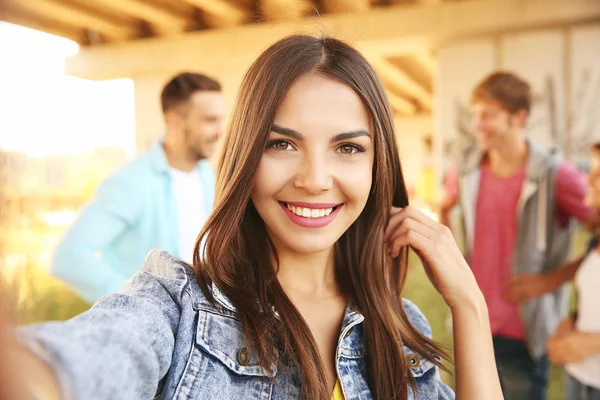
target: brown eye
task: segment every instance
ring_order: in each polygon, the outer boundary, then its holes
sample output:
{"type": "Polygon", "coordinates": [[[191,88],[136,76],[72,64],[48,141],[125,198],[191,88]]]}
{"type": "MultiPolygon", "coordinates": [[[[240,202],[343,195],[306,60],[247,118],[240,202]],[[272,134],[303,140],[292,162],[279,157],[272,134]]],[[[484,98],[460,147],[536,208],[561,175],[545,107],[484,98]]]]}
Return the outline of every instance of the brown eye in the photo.
{"type": "Polygon", "coordinates": [[[359,150],[356,146],[349,144],[344,144],[339,147],[339,151],[341,154],[348,155],[352,155],[359,152],[359,150]]]}
{"type": "Polygon", "coordinates": [[[291,145],[288,141],[284,140],[275,140],[277,141],[273,141],[268,144],[268,148],[270,148],[276,151],[285,151],[290,150],[292,146],[291,145]]]}

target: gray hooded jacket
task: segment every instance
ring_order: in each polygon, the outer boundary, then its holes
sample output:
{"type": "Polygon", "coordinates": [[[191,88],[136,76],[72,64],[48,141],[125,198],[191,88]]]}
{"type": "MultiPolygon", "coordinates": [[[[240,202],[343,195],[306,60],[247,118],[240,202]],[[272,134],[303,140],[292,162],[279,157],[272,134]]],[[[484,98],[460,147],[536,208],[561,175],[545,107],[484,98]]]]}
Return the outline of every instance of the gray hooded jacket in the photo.
{"type": "MultiPolygon", "coordinates": [[[[557,168],[561,161],[560,154],[540,149],[529,143],[529,158],[526,168],[526,175],[518,204],[518,235],[512,259],[512,271],[513,275],[546,273],[564,264],[568,259],[570,251],[572,225],[571,221],[561,227],[556,218],[556,204],[555,185],[557,168]]],[[[531,300],[520,307],[521,315],[525,325],[528,346],[531,356],[537,359],[545,353],[547,341],[555,330],[559,321],[563,318],[567,310],[569,295],[569,288],[565,285],[556,291],[531,300]]],[[[475,147],[467,151],[463,162],[459,170],[459,200],[466,253],[470,253],[473,247],[475,226],[476,210],[480,179],[480,166],[484,153],[475,147]]]]}

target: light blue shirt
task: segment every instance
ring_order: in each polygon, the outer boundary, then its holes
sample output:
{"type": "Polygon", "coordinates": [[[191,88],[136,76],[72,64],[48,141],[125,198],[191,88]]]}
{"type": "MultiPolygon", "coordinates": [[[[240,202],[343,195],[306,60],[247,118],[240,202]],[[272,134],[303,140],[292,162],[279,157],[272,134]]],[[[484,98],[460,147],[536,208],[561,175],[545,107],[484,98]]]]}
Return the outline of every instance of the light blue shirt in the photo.
{"type": "MultiPolygon", "coordinates": [[[[69,229],[56,249],[51,266],[51,273],[62,280],[87,301],[94,302],[104,295],[114,292],[139,270],[149,250],[153,248],[165,249],[175,256],[181,256],[179,225],[175,198],[171,186],[172,180],[162,143],[158,142],[146,153],[131,161],[101,184],[91,203],[84,208],[74,225],[69,229]]],[[[214,171],[207,161],[201,160],[196,169],[203,186],[204,199],[199,203],[206,208],[205,215],[209,215],[214,201],[215,176],[214,171]]]]}

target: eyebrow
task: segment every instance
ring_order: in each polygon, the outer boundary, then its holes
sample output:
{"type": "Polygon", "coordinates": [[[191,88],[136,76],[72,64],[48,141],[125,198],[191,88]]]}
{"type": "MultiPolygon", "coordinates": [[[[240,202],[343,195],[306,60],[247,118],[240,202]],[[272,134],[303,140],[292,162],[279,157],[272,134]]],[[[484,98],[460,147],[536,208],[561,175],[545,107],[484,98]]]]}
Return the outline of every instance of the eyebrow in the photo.
{"type": "MultiPolygon", "coordinates": [[[[371,138],[371,134],[365,130],[359,129],[361,130],[352,131],[338,134],[332,137],[330,140],[332,143],[364,136],[371,138]]],[[[272,124],[271,130],[282,135],[290,137],[300,141],[304,139],[304,136],[300,133],[292,129],[282,127],[276,124],[272,124]]]]}

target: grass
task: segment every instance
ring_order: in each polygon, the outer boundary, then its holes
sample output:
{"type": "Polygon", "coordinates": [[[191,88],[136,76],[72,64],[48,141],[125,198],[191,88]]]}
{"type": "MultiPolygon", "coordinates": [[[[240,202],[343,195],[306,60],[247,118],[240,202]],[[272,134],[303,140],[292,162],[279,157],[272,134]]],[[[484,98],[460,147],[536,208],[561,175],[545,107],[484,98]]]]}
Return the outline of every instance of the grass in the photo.
{"type": "Polygon", "coordinates": [[[28,263],[10,276],[4,277],[0,283],[0,295],[6,300],[11,319],[16,324],[21,324],[55,320],[66,320],[87,310],[90,306],[62,283],[48,274],[33,263],[28,263]]]}

